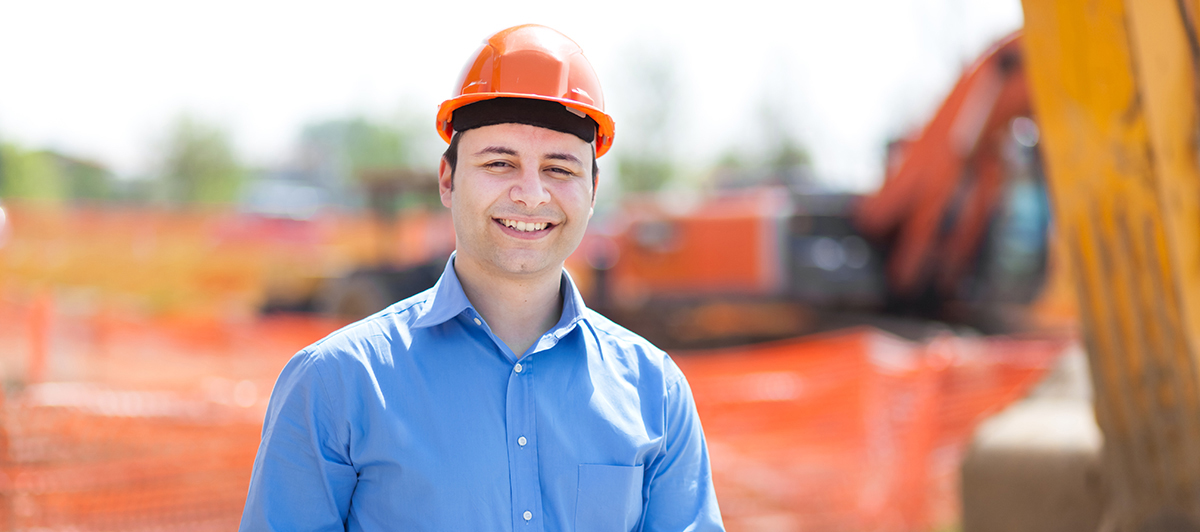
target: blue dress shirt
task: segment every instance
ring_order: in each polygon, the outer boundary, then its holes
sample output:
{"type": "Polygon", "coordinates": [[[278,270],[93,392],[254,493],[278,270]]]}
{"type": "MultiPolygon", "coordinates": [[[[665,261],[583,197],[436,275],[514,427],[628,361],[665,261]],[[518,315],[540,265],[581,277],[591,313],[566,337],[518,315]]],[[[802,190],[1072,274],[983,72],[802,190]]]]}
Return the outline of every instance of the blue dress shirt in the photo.
{"type": "Polygon", "coordinates": [[[436,286],[336,332],[296,354],[280,374],[270,400],[241,525],[241,531],[347,530],[352,531],[714,531],[723,529],[712,483],[706,445],[688,384],[673,360],[648,342],[587,308],[569,276],[564,273],[562,319],[519,358],[494,334],[466,298],[453,267],[453,256],[436,286]]]}

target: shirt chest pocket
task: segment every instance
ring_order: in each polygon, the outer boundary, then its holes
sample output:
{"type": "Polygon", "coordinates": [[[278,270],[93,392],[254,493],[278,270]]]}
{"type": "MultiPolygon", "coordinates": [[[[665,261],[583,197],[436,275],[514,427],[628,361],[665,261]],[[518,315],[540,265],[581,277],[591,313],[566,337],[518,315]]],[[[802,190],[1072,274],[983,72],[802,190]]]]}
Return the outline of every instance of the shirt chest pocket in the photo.
{"type": "Polygon", "coordinates": [[[575,524],[575,532],[629,532],[636,525],[642,513],[643,502],[642,497],[643,466],[624,466],[581,464],[578,472],[579,476],[575,524]]]}

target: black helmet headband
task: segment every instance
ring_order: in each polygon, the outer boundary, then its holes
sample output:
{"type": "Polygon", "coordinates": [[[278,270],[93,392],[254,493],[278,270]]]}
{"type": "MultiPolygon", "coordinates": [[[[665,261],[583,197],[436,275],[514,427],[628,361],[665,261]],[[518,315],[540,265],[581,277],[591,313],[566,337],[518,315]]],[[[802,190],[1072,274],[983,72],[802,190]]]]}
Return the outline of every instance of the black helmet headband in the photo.
{"type": "Polygon", "coordinates": [[[560,103],[546,100],[502,97],[478,101],[454,110],[450,123],[456,133],[480,127],[505,123],[515,123],[531,125],[574,135],[591,144],[595,139],[598,124],[587,115],[579,116],[560,103]]]}

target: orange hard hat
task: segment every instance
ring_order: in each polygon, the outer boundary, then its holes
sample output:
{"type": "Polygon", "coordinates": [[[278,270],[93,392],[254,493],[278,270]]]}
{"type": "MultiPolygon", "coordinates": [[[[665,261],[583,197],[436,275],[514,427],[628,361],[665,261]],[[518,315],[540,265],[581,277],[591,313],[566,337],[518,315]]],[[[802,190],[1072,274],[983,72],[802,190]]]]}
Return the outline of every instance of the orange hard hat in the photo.
{"type": "Polygon", "coordinates": [[[456,95],[439,106],[436,126],[442,138],[449,143],[454,131],[452,120],[454,111],[469,104],[495,98],[521,98],[558,102],[577,113],[582,113],[597,123],[595,145],[597,158],[607,152],[611,146],[615,131],[614,120],[604,112],[603,94],[595,72],[577,44],[560,32],[544,26],[529,24],[506,29],[490,36],[467,64],[456,86],[456,95]]]}

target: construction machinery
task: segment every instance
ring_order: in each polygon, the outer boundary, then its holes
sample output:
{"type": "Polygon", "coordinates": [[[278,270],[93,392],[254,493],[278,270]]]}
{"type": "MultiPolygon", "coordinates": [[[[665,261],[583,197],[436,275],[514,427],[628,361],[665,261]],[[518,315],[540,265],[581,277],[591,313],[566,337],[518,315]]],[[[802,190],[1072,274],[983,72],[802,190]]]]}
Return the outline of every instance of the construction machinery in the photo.
{"type": "Polygon", "coordinates": [[[1103,435],[1102,472],[1109,491],[1102,530],[1200,530],[1200,357],[1196,352],[1200,341],[1200,174],[1197,143],[1200,118],[1200,45],[1197,3],[1180,0],[1061,0],[1050,2],[1024,0],[1029,86],[1043,134],[1057,227],[1073,272],[1094,389],[1095,417],[1103,435]]]}
{"type": "Polygon", "coordinates": [[[932,119],[918,134],[893,144],[883,186],[874,194],[814,193],[799,187],[778,186],[722,190],[689,201],[676,198],[664,203],[655,197],[627,198],[606,226],[603,221],[581,247],[579,264],[590,268],[591,303],[622,323],[664,345],[690,347],[734,344],[782,338],[865,323],[907,336],[923,336],[934,322],[966,326],[989,334],[1035,327],[1030,310],[1044,294],[1061,294],[1061,290],[1045,290],[1051,259],[1050,214],[1038,145],[1038,128],[1031,112],[1018,34],[1001,40],[968,68],[932,119]]]}

